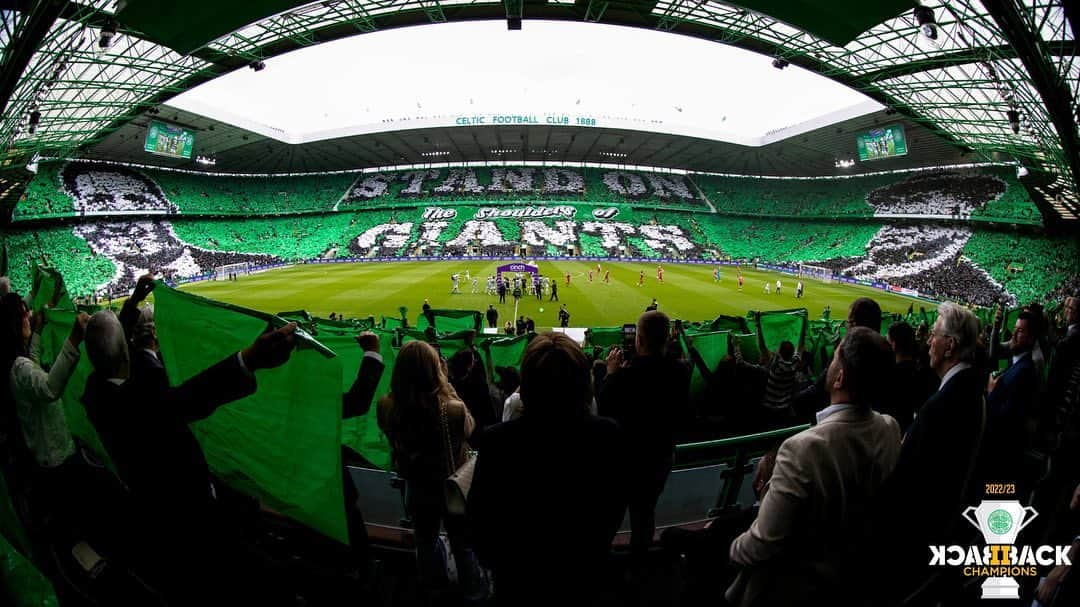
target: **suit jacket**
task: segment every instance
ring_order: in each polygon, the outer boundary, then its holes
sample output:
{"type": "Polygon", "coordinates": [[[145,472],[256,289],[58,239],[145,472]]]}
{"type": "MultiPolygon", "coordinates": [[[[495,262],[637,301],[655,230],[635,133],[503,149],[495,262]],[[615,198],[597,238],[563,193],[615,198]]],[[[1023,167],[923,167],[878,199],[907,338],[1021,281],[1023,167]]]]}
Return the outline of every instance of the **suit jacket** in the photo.
{"type": "Polygon", "coordinates": [[[987,455],[985,471],[987,480],[1006,482],[1017,482],[1024,479],[1024,454],[1029,444],[1029,424],[1035,419],[1040,379],[1034,363],[1030,354],[1025,354],[1005,370],[998,380],[994,390],[987,395],[987,425],[985,438],[987,455]]]}
{"type": "Polygon", "coordinates": [[[384,363],[379,359],[365,355],[362,359],[355,381],[347,392],[342,395],[343,419],[366,415],[370,409],[371,404],[384,370],[384,363]]]}
{"type": "Polygon", "coordinates": [[[220,406],[253,393],[256,387],[254,376],[242,369],[237,355],[233,354],[177,387],[170,387],[161,360],[145,350],[133,354],[131,377],[119,384],[93,373],[88,379],[82,399],[90,419],[117,468],[120,477],[132,492],[135,499],[158,512],[192,519],[212,502],[210,473],[202,449],[187,424],[209,416],[220,406]]]}
{"type": "Polygon", "coordinates": [[[816,425],[785,440],[779,448],[769,486],[753,525],[730,544],[730,559],[744,568],[726,595],[732,605],[770,605],[819,604],[824,597],[838,598],[845,587],[844,578],[854,575],[865,556],[870,507],[884,480],[892,471],[900,451],[900,432],[896,420],[867,409],[853,408],[835,412],[816,425]]]}
{"type": "Polygon", "coordinates": [[[928,571],[916,565],[931,544],[951,544],[955,533],[965,531],[966,524],[959,519],[965,506],[977,503],[982,491],[978,454],[974,454],[980,435],[986,373],[973,366],[958,372],[920,408],[904,439],[896,466],[883,489],[879,520],[887,523],[901,517],[905,520],[904,533],[899,537],[889,532],[890,527],[881,526],[880,540],[893,543],[901,567],[890,571],[909,571],[916,578],[928,571]],[[974,455],[976,459],[967,491],[962,488],[974,455]],[[917,507],[912,507],[913,500],[917,500],[917,507]]]}
{"type": "Polygon", "coordinates": [[[939,379],[933,371],[920,365],[913,359],[895,363],[889,377],[888,389],[881,405],[877,410],[896,419],[901,429],[902,434],[907,432],[913,421],[915,412],[937,391],[939,379]]]}
{"type": "Polygon", "coordinates": [[[600,415],[614,419],[619,425],[625,443],[632,448],[627,461],[632,466],[670,466],[676,441],[675,434],[688,418],[690,369],[682,363],[659,356],[633,358],[629,366],[607,376],[598,392],[597,401],[600,415]]]}
{"type": "Polygon", "coordinates": [[[500,600],[512,605],[551,604],[555,598],[580,597],[601,580],[613,538],[621,522],[626,505],[618,427],[612,420],[591,416],[553,420],[526,413],[519,418],[489,428],[478,443],[479,452],[466,510],[478,555],[493,568],[500,600]]]}
{"type": "MultiPolygon", "coordinates": [[[[1059,420],[1055,419],[1059,414],[1058,410],[1063,404],[1065,396],[1065,388],[1068,383],[1071,371],[1080,360],[1080,327],[1066,334],[1065,338],[1059,341],[1055,349],[1048,376],[1044,401],[1045,411],[1044,415],[1049,423],[1054,424],[1059,420]]],[[[1057,428],[1049,428],[1050,432],[1057,428]]]]}

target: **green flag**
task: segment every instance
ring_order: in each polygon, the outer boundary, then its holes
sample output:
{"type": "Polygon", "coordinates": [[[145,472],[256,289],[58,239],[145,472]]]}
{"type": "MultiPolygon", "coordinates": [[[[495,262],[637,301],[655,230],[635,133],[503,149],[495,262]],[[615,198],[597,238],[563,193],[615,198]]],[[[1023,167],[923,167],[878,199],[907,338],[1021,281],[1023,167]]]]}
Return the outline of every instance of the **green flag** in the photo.
{"type": "MultiPolygon", "coordinates": [[[[728,341],[732,331],[724,330],[699,333],[691,337],[693,347],[701,356],[709,372],[714,372],[718,364],[728,353],[728,341]]],[[[705,380],[696,364],[691,375],[690,394],[693,401],[704,397],[706,385],[705,380]]]]}
{"type": "Polygon", "coordinates": [[[797,348],[801,337],[807,328],[807,312],[805,308],[798,309],[760,312],[761,329],[766,348],[771,352],[777,352],[782,341],[790,341],[797,348]]]}
{"type": "MultiPolygon", "coordinates": [[[[390,466],[390,446],[377,424],[377,400],[390,391],[390,380],[397,351],[392,347],[394,332],[380,329],[372,330],[380,337],[380,354],[383,360],[384,369],[370,409],[366,415],[351,418],[343,421],[342,428],[342,444],[364,457],[367,461],[380,468],[388,470],[390,466]]],[[[324,327],[320,319],[320,342],[329,347],[337,354],[342,369],[341,384],[342,392],[347,391],[356,379],[364,354],[354,338],[360,331],[349,327],[324,327]]]]}
{"type": "MultiPolygon", "coordinates": [[[[257,372],[258,389],[253,395],[219,408],[212,416],[191,425],[214,473],[231,485],[258,498],[284,514],[342,542],[347,542],[341,472],[342,363],[323,345],[298,333],[298,346],[287,363],[279,368],[257,372]]],[[[162,356],[171,382],[175,386],[250,344],[273,317],[173,290],[159,284],[155,291],[155,319],[162,356]]]]}

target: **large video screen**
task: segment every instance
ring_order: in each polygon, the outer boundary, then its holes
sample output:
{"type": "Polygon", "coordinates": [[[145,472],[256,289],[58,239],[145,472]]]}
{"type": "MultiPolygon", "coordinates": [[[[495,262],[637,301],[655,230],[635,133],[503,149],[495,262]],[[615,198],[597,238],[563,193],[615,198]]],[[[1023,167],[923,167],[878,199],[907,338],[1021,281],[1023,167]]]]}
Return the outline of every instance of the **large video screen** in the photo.
{"type": "Polygon", "coordinates": [[[155,120],[151,120],[144,146],[144,150],[151,153],[178,158],[191,158],[194,145],[195,133],[189,129],[155,120]]]}
{"type": "Polygon", "coordinates": [[[857,143],[859,158],[862,161],[874,160],[906,155],[908,150],[902,125],[896,124],[873,130],[857,136],[857,143]]]}

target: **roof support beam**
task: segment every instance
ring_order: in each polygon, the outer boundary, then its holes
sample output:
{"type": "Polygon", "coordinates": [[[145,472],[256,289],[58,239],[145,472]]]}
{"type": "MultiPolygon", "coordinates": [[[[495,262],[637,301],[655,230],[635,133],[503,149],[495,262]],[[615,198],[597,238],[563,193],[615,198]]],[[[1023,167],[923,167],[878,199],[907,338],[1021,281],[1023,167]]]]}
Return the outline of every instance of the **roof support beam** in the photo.
{"type": "MultiPolygon", "coordinates": [[[[980,49],[966,49],[947,54],[937,55],[924,60],[901,63],[863,74],[859,78],[871,82],[887,80],[924,71],[974,63],[986,60],[987,56],[991,56],[995,59],[1016,58],[1016,52],[1015,47],[1008,45],[992,46],[980,49]]],[[[1074,51],[1074,45],[1060,41],[1046,42],[1046,49],[1052,56],[1065,56],[1072,55],[1074,51]]]]}
{"type": "Polygon", "coordinates": [[[1044,104],[1050,119],[1057,131],[1070,175],[1067,176],[1075,193],[1080,182],[1080,141],[1071,110],[1072,96],[1067,86],[1061,82],[1054,67],[1050,61],[1043,43],[1037,32],[1030,31],[1013,0],[983,0],[984,5],[1016,52],[1044,104]]]}
{"type": "Polygon", "coordinates": [[[66,6],[66,2],[48,2],[34,7],[27,13],[10,13],[9,18],[16,19],[25,14],[27,18],[9,41],[3,53],[3,63],[0,67],[0,115],[6,111],[8,103],[36,50],[66,6]]]}

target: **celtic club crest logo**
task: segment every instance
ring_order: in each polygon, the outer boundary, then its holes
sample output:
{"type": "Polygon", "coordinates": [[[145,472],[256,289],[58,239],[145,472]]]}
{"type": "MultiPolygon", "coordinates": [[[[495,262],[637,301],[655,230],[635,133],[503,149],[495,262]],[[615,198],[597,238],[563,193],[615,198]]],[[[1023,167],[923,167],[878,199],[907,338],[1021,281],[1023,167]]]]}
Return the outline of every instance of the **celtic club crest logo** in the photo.
{"type": "Polygon", "coordinates": [[[1008,533],[1013,524],[1013,519],[1011,515],[1008,511],[1001,509],[997,509],[990,513],[987,519],[988,526],[991,531],[996,534],[1001,535],[1008,533]]]}

